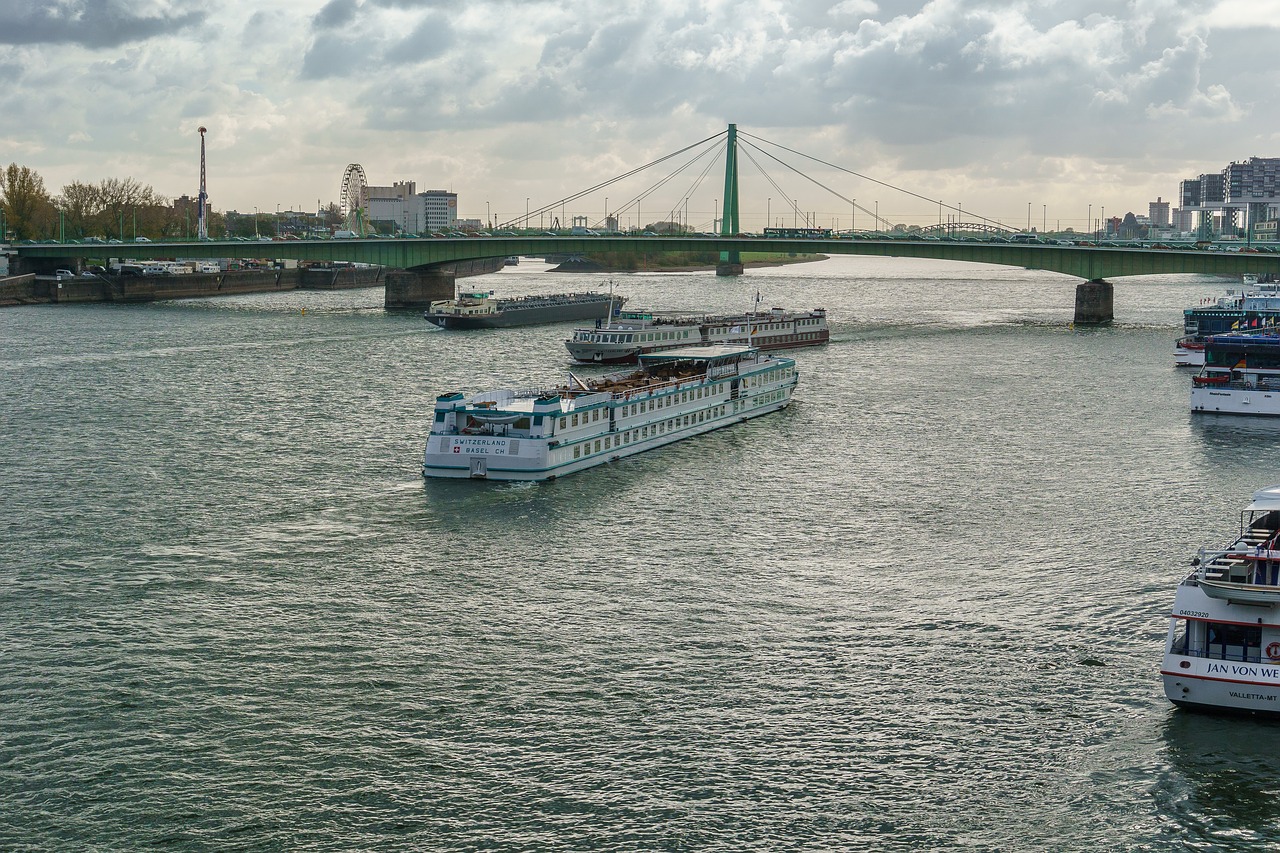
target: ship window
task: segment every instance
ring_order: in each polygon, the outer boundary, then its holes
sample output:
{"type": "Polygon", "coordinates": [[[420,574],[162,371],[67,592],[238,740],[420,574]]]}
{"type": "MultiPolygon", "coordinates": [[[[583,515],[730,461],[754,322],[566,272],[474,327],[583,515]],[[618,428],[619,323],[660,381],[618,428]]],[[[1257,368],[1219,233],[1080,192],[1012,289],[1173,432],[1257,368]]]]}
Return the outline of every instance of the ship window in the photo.
{"type": "Polygon", "coordinates": [[[1246,626],[1222,623],[1206,622],[1206,656],[1223,660],[1260,661],[1261,628],[1257,626],[1246,626]]]}
{"type": "Polygon", "coordinates": [[[558,427],[562,430],[566,428],[566,423],[567,419],[564,417],[560,417],[558,423],[558,427]]]}
{"type": "Polygon", "coordinates": [[[575,427],[579,425],[579,416],[576,412],[572,416],[571,424],[575,427]]]}
{"type": "Polygon", "coordinates": [[[600,409],[594,409],[592,415],[592,421],[598,421],[600,417],[600,409]]]}
{"type": "Polygon", "coordinates": [[[514,429],[519,430],[528,430],[530,427],[530,420],[527,416],[519,419],[513,424],[514,429]]]}
{"type": "Polygon", "coordinates": [[[582,449],[580,445],[575,445],[574,448],[573,456],[575,459],[580,458],[581,454],[581,449],[582,449]]]}

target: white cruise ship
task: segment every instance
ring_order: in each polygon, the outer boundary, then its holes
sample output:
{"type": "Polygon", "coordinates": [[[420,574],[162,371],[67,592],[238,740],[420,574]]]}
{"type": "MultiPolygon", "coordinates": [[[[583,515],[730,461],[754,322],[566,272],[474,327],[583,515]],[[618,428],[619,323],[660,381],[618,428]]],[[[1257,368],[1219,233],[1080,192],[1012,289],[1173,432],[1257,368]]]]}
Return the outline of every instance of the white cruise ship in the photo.
{"type": "Polygon", "coordinates": [[[479,478],[497,480],[549,480],[788,407],[798,376],[793,358],[763,355],[758,349],[743,345],[709,345],[668,350],[641,356],[638,368],[584,381],[570,373],[570,384],[547,390],[523,391],[499,390],[480,393],[468,398],[459,392],[441,394],[435,401],[434,418],[424,452],[423,476],[431,478],[479,478]]]}
{"type": "Polygon", "coordinates": [[[1172,611],[1161,672],[1167,698],[1178,706],[1199,710],[1280,716],[1280,541],[1280,484],[1255,491],[1252,502],[1241,513],[1239,536],[1225,549],[1202,549],[1193,563],[1193,571],[1179,583],[1172,611]]]}
{"type": "Polygon", "coordinates": [[[1260,327],[1258,331],[1213,335],[1205,340],[1205,363],[1200,374],[1193,377],[1190,395],[1191,410],[1195,412],[1280,417],[1280,331],[1275,327],[1260,327]]]}
{"type": "Polygon", "coordinates": [[[817,308],[807,312],[790,312],[776,307],[768,311],[725,316],[675,313],[664,315],[653,312],[624,311],[606,321],[598,320],[593,328],[580,328],[564,343],[571,356],[578,361],[597,363],[634,363],[641,354],[697,344],[742,343],[764,350],[801,347],[826,344],[830,337],[825,309],[817,308]]]}

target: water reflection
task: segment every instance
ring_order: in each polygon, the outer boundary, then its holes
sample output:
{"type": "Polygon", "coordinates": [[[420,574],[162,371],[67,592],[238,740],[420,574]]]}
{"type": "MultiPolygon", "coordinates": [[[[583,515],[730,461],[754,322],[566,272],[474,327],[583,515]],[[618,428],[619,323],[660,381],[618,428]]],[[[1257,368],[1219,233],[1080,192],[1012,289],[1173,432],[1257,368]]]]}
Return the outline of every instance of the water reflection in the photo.
{"type": "Polygon", "coordinates": [[[1155,795],[1163,812],[1178,820],[1190,841],[1216,845],[1229,841],[1233,844],[1280,841],[1280,783],[1277,779],[1273,758],[1280,750],[1280,722],[1256,718],[1239,718],[1184,711],[1171,712],[1162,731],[1168,762],[1168,774],[1157,784],[1155,795]]]}

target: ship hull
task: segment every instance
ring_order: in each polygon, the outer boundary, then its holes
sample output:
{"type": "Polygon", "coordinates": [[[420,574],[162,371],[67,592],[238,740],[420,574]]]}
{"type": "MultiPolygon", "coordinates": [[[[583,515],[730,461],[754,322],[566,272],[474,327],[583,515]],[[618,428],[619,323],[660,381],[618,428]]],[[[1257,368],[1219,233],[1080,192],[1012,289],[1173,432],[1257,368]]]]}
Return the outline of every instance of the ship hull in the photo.
{"type": "MultiPolygon", "coordinates": [[[[633,345],[610,348],[597,344],[575,346],[576,342],[570,341],[565,343],[571,357],[580,362],[603,364],[628,364],[637,363],[639,354],[662,351],[688,345],[687,343],[676,343],[669,347],[660,346],[638,347],[633,345]]],[[[810,340],[790,340],[762,341],[753,339],[751,345],[763,351],[780,350],[822,345],[829,342],[829,334],[824,330],[820,337],[810,340]]],[[[745,339],[740,340],[724,339],[723,343],[748,343],[745,339]]]]}
{"type": "Polygon", "coordinates": [[[609,317],[611,301],[607,298],[600,301],[588,301],[527,308],[516,308],[503,310],[497,313],[473,316],[462,316],[440,313],[428,312],[423,315],[428,321],[441,328],[456,330],[503,328],[549,324],[590,319],[603,319],[609,317]]]}
{"type": "Polygon", "coordinates": [[[427,478],[482,479],[502,481],[544,481],[554,479],[678,442],[684,439],[736,424],[787,408],[790,403],[789,389],[785,400],[757,406],[752,411],[726,415],[676,432],[617,448],[575,461],[551,464],[543,457],[537,457],[521,462],[508,456],[511,440],[499,441],[490,439],[488,443],[460,445],[457,454],[452,451],[453,443],[437,441],[434,453],[430,441],[424,457],[423,476],[427,478]]]}
{"type": "Polygon", "coordinates": [[[1256,389],[1246,389],[1211,387],[1193,387],[1190,396],[1191,410],[1195,412],[1246,415],[1270,417],[1280,417],[1280,391],[1267,391],[1256,389]]]}

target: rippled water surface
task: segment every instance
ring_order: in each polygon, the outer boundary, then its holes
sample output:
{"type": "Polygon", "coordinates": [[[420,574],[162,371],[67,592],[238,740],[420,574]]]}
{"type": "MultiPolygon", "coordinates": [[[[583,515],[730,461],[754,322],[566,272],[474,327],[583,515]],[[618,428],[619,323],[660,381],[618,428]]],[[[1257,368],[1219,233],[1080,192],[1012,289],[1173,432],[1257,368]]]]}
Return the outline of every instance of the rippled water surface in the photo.
{"type": "MultiPolygon", "coordinates": [[[[1162,697],[1157,672],[1169,604],[1194,547],[1226,540],[1252,490],[1280,480],[1280,425],[1188,415],[1188,374],[1172,368],[1171,346],[1185,307],[1230,283],[1191,275],[1118,280],[1114,328],[1070,329],[1075,281],[1024,270],[906,260],[842,258],[722,279],[702,273],[613,277],[635,307],[745,310],[758,288],[767,304],[830,310],[832,343],[795,353],[802,379],[789,410],[545,485],[422,481],[418,467],[435,393],[544,385],[565,377],[567,326],[443,333],[414,315],[383,312],[381,290],[282,293],[130,306],[32,307],[0,311],[0,848],[314,850],[530,849],[1251,850],[1280,846],[1275,764],[1280,726],[1176,712],[1162,697]]],[[[608,287],[528,261],[478,282],[508,294],[608,287]]]]}

